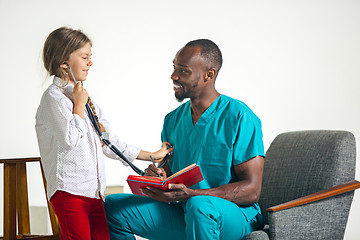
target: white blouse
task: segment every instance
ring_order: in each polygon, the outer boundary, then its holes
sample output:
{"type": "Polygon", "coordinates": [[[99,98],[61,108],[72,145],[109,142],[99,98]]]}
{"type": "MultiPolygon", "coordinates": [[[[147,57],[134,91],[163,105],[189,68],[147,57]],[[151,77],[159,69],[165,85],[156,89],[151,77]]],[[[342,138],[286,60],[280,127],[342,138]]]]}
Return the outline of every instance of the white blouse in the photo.
{"type": "MultiPolygon", "coordinates": [[[[58,189],[73,194],[93,198],[103,198],[106,185],[105,178],[104,153],[107,157],[121,160],[118,156],[111,151],[105,144],[103,148],[101,142],[85,110],[84,119],[73,113],[73,103],[72,99],[73,85],[65,82],[60,78],[54,77],[53,82],[44,93],[36,114],[36,124],[35,126],[41,158],[42,164],[47,182],[47,192],[48,200],[58,189]]],[[[131,162],[135,160],[140,151],[140,148],[126,143],[119,140],[117,136],[111,132],[108,121],[105,119],[101,110],[92,100],[100,123],[103,124],[109,134],[109,139],[131,162]]]]}

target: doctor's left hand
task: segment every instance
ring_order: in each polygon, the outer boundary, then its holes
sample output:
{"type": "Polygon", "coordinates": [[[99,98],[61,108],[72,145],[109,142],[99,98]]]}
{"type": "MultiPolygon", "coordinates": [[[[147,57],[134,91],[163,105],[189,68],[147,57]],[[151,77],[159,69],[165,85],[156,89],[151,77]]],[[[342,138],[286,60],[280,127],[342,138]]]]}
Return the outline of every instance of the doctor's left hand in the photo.
{"type": "Polygon", "coordinates": [[[164,202],[167,203],[179,201],[186,201],[193,196],[195,196],[195,190],[188,188],[183,184],[178,184],[170,183],[169,186],[169,191],[165,191],[157,188],[151,187],[149,187],[141,189],[142,193],[158,201],[164,202]]]}

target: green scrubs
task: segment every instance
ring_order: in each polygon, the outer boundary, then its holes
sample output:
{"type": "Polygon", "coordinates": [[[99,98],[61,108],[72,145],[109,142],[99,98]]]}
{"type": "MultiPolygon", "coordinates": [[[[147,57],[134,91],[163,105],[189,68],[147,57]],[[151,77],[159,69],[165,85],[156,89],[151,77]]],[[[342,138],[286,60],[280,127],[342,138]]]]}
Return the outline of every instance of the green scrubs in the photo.
{"type": "MultiPolygon", "coordinates": [[[[195,125],[192,122],[190,101],[184,103],[165,117],[162,134],[162,141],[170,142],[174,147],[173,156],[169,163],[171,169],[174,173],[195,162],[200,166],[204,180],[190,188],[197,189],[214,188],[226,184],[237,181],[233,166],[240,164],[256,156],[264,156],[264,150],[262,138],[261,123],[259,118],[242,102],[221,94],[202,115],[195,125]]],[[[190,198],[187,202],[165,204],[147,197],[124,194],[107,196],[105,204],[111,239],[133,239],[133,233],[151,239],[240,239],[252,231],[263,227],[263,221],[258,204],[254,204],[239,206],[229,201],[220,198],[209,196],[198,196],[190,198]]]]}
{"type": "MultiPolygon", "coordinates": [[[[262,137],[261,122],[257,116],[242,102],[221,94],[202,115],[194,126],[192,121],[190,100],[166,116],[163,127],[162,140],[171,143],[174,147],[173,157],[169,164],[173,173],[174,173],[195,162],[199,165],[203,175],[204,180],[190,188],[199,189],[215,188],[232,182],[237,180],[232,166],[240,164],[256,156],[264,156],[264,149],[262,137]]],[[[253,219],[260,211],[257,203],[243,208],[247,219],[253,219]]]]}

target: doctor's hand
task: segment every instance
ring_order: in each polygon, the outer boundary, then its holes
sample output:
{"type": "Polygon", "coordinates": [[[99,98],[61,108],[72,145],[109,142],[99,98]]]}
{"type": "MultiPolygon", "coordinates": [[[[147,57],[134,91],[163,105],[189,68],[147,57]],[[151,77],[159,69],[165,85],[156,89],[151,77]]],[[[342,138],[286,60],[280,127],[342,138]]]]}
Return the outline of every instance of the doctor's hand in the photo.
{"type": "Polygon", "coordinates": [[[169,186],[169,191],[165,191],[157,188],[152,187],[148,187],[141,189],[142,193],[158,201],[164,202],[167,203],[179,201],[186,201],[191,197],[196,195],[196,190],[195,190],[188,188],[183,184],[178,184],[170,183],[169,186]]]}
{"type": "Polygon", "coordinates": [[[160,177],[163,179],[165,179],[167,176],[166,171],[162,168],[158,168],[153,164],[152,164],[148,166],[149,167],[145,169],[145,176],[149,176],[160,177]]]}

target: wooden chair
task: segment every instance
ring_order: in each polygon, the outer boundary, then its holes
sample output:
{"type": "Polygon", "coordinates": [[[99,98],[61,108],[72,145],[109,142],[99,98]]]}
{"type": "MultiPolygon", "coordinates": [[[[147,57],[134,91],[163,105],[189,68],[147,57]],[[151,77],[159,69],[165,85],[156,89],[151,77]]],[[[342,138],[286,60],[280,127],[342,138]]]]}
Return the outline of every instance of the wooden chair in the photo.
{"type": "Polygon", "coordinates": [[[60,231],[57,219],[49,201],[47,199],[47,203],[53,234],[51,235],[31,235],[30,230],[29,211],[27,183],[26,166],[26,162],[39,162],[41,169],[45,191],[46,194],[46,182],[39,156],[34,158],[0,159],[0,163],[4,163],[4,219],[3,223],[4,231],[4,236],[0,238],[5,240],[26,239],[53,240],[60,240],[60,231]],[[16,218],[17,220],[17,231],[16,228],[16,218]]]}

